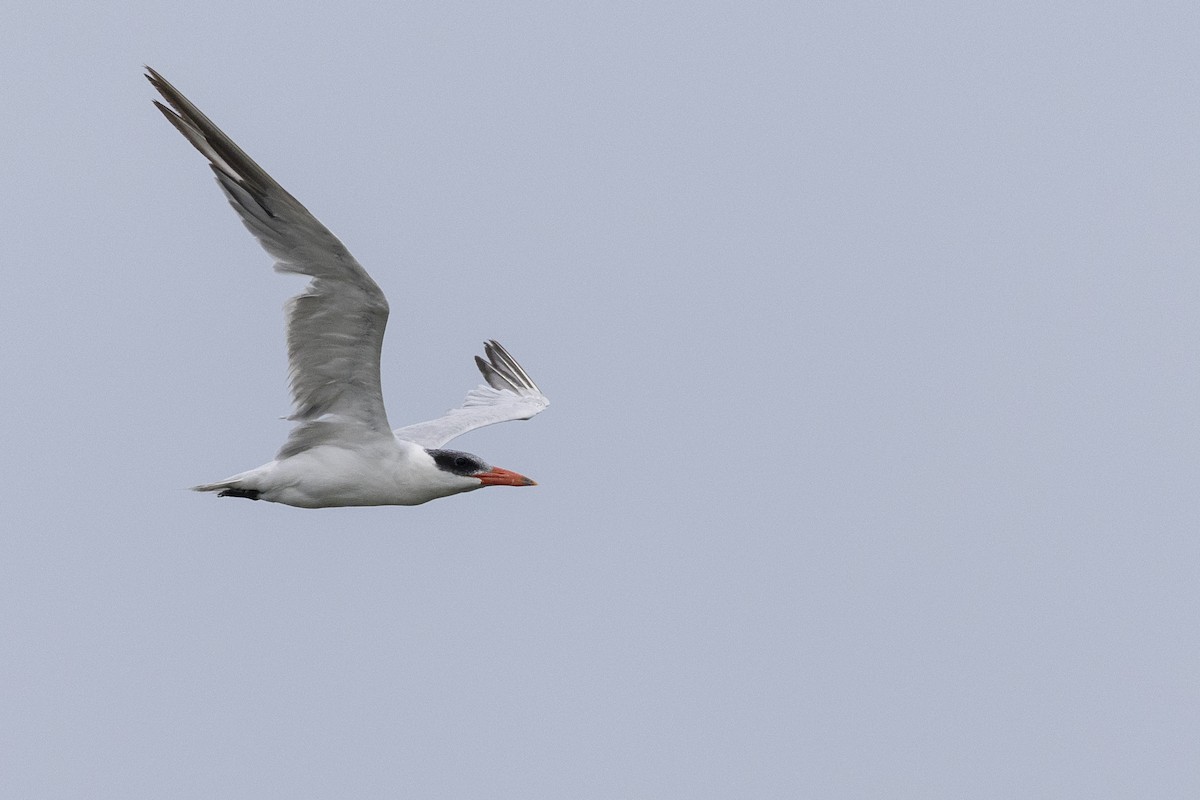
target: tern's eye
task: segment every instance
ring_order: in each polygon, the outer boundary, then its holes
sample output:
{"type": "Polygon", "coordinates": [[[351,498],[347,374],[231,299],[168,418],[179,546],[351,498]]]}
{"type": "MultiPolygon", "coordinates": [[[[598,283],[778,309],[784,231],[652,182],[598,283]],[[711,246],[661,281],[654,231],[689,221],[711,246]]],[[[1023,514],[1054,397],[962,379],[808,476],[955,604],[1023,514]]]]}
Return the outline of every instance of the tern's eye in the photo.
{"type": "Polygon", "coordinates": [[[489,468],[479,458],[461,451],[434,449],[430,449],[429,453],[434,459],[440,469],[463,476],[472,476],[489,468]]]}

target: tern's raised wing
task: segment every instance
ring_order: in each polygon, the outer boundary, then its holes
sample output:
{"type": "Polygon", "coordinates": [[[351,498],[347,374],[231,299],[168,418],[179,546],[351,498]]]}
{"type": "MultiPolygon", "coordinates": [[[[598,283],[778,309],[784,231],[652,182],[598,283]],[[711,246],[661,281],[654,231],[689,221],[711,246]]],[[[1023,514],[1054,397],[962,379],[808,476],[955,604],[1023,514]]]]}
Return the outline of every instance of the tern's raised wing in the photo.
{"type": "Polygon", "coordinates": [[[301,423],[283,450],[294,453],[323,441],[325,428],[338,428],[338,436],[345,437],[351,428],[368,437],[389,433],[380,384],[380,352],[389,309],[382,291],[337,238],[160,74],[147,67],[147,78],[171,107],[154,102],[166,117],[210,163],[219,183],[245,225],[276,260],[274,269],[313,277],[305,291],[287,303],[287,332],[290,382],[295,408],[290,418],[301,423]]]}
{"type": "Polygon", "coordinates": [[[497,341],[485,342],[486,361],[476,355],[475,360],[488,385],[480,385],[468,393],[463,405],[448,412],[440,418],[394,430],[397,438],[427,447],[436,448],[469,431],[500,422],[529,419],[547,407],[550,402],[516,360],[497,341]]]}

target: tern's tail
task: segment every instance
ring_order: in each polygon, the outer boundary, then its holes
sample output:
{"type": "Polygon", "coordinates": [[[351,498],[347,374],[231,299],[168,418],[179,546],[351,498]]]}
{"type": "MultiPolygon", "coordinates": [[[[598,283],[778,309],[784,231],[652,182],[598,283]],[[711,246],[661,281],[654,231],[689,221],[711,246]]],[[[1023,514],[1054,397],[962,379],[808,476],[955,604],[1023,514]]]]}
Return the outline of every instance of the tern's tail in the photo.
{"type": "Polygon", "coordinates": [[[218,497],[230,496],[258,500],[261,492],[259,489],[247,487],[244,483],[244,478],[248,475],[244,472],[242,475],[234,476],[220,482],[208,484],[203,484],[191,487],[192,491],[203,492],[218,492],[218,497]]]}

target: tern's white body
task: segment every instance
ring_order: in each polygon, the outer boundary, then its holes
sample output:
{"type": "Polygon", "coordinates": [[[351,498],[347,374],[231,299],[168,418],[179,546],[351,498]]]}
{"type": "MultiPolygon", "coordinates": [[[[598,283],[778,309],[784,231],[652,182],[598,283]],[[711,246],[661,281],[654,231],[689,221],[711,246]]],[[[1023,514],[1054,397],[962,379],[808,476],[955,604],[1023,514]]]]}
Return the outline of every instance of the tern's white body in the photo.
{"type": "Polygon", "coordinates": [[[334,506],[411,505],[489,485],[533,485],[527,477],[487,464],[471,454],[440,449],[445,442],[478,427],[504,421],[530,418],[548,405],[547,399],[512,356],[494,340],[485,344],[486,360],[476,356],[476,362],[487,383],[470,391],[463,405],[436,419],[391,431],[384,407],[379,377],[381,347],[389,310],[384,294],[341,242],[188,100],[156,72],[148,69],[147,77],[171,107],[155,102],[164,115],[208,161],[236,213],[276,261],[275,269],[312,277],[306,290],[288,302],[288,348],[295,427],[274,460],[255,469],[194,489],[309,508],[334,506]]]}
{"type": "Polygon", "coordinates": [[[416,505],[442,497],[483,487],[478,479],[452,474],[437,468],[432,458],[422,446],[396,439],[376,443],[368,447],[345,447],[334,444],[321,445],[283,459],[277,459],[215,485],[212,489],[236,487],[259,492],[258,499],[307,508],[335,506],[416,505]]]}

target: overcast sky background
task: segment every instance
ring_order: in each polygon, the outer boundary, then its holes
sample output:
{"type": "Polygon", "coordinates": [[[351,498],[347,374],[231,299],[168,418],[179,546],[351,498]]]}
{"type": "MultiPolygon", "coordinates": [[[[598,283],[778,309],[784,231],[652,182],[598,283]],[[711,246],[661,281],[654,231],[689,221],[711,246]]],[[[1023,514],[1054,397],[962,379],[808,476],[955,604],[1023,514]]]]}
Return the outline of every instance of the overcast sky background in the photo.
{"type": "Polygon", "coordinates": [[[26,1],[0,6],[0,191],[5,289],[1,294],[0,796],[51,798],[1017,798],[1195,797],[1200,790],[1200,503],[1200,54],[1200,7],[1193,3],[689,3],[299,4],[276,2],[50,4],[26,1]],[[540,481],[536,489],[491,489],[410,508],[303,510],[188,493],[185,489],[268,461],[288,431],[282,304],[303,282],[279,275],[227,206],[201,158],[154,110],[141,64],[157,67],[334,231],[392,300],[382,379],[393,424],[424,420],[458,403],[478,378],[471,360],[485,338],[500,339],[553,400],[540,418],[476,432],[454,444],[540,481]]]}

